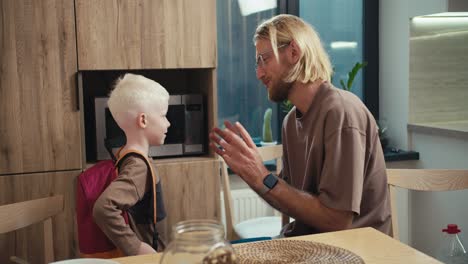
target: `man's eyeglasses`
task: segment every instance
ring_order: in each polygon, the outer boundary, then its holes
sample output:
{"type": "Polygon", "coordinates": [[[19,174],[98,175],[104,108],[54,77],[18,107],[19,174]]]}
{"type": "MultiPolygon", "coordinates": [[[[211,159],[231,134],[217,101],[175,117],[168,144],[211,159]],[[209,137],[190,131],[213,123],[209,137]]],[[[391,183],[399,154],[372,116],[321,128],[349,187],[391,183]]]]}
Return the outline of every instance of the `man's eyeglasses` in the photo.
{"type": "MultiPolygon", "coordinates": [[[[255,69],[257,70],[259,68],[264,68],[265,64],[265,59],[269,57],[265,57],[265,55],[266,55],[273,52],[273,49],[269,50],[257,55],[255,69]]],[[[289,45],[291,43],[284,43],[286,44],[279,45],[277,48],[278,50],[285,47],[289,45]]]]}

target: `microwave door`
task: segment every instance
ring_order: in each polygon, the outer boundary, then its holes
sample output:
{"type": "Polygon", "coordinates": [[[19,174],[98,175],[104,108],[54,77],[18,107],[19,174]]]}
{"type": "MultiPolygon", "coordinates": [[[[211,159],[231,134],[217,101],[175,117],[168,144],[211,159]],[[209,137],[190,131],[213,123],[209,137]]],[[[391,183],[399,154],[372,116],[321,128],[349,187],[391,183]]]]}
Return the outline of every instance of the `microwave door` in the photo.
{"type": "Polygon", "coordinates": [[[204,140],[205,136],[204,129],[205,124],[204,120],[203,105],[203,97],[200,95],[183,95],[183,103],[185,103],[185,123],[186,125],[185,136],[184,153],[189,154],[199,154],[203,153],[204,149],[204,140]]]}

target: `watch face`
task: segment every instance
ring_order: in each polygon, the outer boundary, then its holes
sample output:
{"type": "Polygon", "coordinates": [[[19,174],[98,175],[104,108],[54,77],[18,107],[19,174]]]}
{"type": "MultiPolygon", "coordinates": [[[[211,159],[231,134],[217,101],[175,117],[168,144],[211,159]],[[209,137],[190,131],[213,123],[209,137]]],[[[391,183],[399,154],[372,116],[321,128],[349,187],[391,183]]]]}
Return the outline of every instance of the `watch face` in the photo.
{"type": "Polygon", "coordinates": [[[263,182],[265,186],[266,186],[270,189],[271,189],[277,184],[278,180],[278,178],[272,174],[271,173],[267,176],[266,177],[263,182]]]}

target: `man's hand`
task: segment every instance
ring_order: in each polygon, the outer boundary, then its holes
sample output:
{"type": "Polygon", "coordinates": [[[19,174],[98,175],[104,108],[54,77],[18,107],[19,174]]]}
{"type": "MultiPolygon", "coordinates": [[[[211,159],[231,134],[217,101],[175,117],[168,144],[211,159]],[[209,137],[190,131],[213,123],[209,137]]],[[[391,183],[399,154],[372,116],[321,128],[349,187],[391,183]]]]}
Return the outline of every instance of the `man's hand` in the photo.
{"type": "MultiPolygon", "coordinates": [[[[271,205],[286,214],[302,222],[323,232],[334,231],[350,228],[353,220],[353,213],[348,211],[343,211],[329,208],[322,204],[318,198],[311,194],[294,188],[286,183],[281,179],[274,189],[261,197],[271,205]]],[[[263,187],[263,180],[269,172],[264,165],[261,157],[253,141],[248,133],[241,124],[237,122],[233,126],[230,122],[225,122],[226,129],[214,128],[210,134],[210,147],[225,160],[229,167],[257,192],[263,187]]]]}
{"type": "Polygon", "coordinates": [[[249,134],[242,125],[238,121],[234,125],[227,121],[224,122],[226,127],[223,131],[215,126],[210,134],[210,147],[219,155],[224,159],[228,166],[246,182],[250,186],[255,190],[260,190],[263,185],[263,178],[270,173],[269,172],[264,165],[261,157],[257,149],[255,144],[249,134]]]}
{"type": "Polygon", "coordinates": [[[142,241],[138,250],[138,252],[137,254],[139,255],[152,254],[157,252],[148,244],[143,242],[142,241]]]}

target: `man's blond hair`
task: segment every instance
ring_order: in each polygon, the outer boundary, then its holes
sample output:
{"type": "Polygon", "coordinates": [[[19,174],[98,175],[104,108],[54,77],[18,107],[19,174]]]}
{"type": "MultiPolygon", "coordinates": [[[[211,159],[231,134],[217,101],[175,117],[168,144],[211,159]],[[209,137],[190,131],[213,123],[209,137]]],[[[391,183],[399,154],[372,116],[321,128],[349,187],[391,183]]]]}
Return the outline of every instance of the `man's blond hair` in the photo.
{"type": "Polygon", "coordinates": [[[278,46],[284,44],[288,44],[294,41],[300,49],[300,57],[297,63],[292,68],[283,81],[290,82],[299,81],[303,83],[312,82],[319,79],[325,81],[329,81],[333,72],[329,57],[324,49],[318,34],[310,24],[295,16],[282,14],[271,18],[263,22],[257,28],[254,37],[254,43],[261,39],[270,40],[274,55],[278,60],[278,46]]]}

